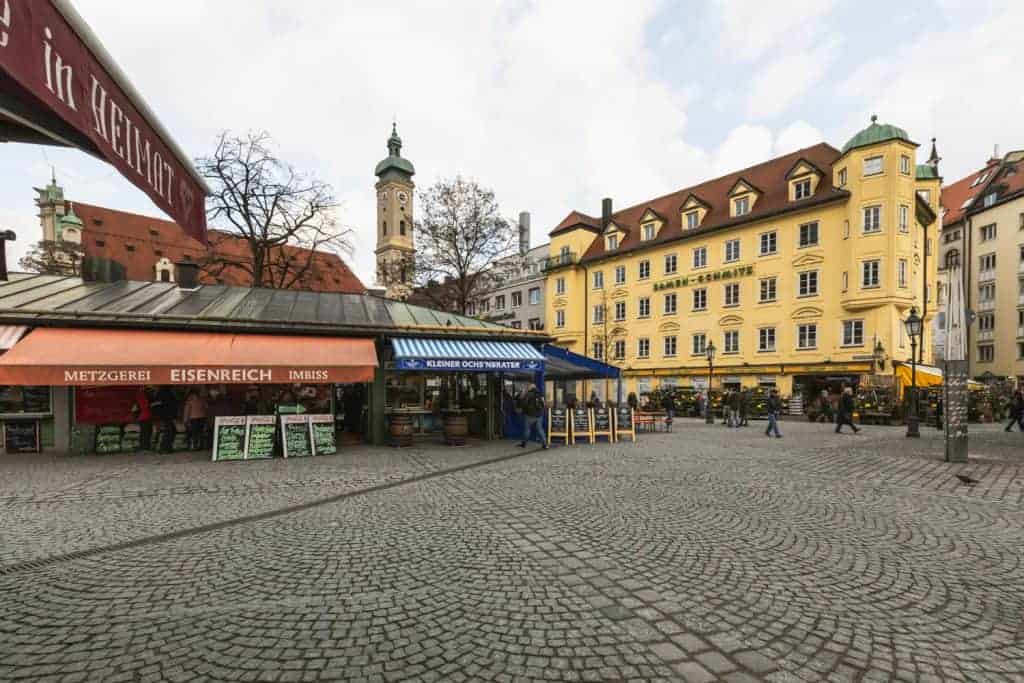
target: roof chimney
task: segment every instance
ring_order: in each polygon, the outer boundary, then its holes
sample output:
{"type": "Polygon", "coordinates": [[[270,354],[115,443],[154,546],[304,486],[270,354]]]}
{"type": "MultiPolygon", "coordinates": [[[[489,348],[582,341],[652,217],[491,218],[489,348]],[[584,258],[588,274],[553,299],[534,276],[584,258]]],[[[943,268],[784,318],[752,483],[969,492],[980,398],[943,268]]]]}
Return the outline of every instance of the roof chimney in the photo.
{"type": "Polygon", "coordinates": [[[175,274],[179,289],[186,290],[194,290],[198,288],[199,284],[198,280],[199,268],[198,264],[190,262],[183,262],[175,263],[175,274]]]}
{"type": "Polygon", "coordinates": [[[996,143],[995,145],[994,143],[993,159],[997,160],[1001,159],[1000,154],[1000,148],[998,143],[996,143]]]}
{"type": "Polygon", "coordinates": [[[530,248],[530,213],[525,211],[519,213],[518,229],[519,227],[519,250],[521,255],[525,256],[528,252],[530,248]]]}
{"type": "Polygon", "coordinates": [[[6,243],[9,241],[15,241],[16,237],[15,233],[9,229],[5,231],[0,231],[0,281],[8,281],[8,272],[6,256],[6,243]]]}
{"type": "Polygon", "coordinates": [[[606,229],[609,223],[610,223],[613,209],[612,198],[604,198],[602,201],[602,229],[606,229]]]}

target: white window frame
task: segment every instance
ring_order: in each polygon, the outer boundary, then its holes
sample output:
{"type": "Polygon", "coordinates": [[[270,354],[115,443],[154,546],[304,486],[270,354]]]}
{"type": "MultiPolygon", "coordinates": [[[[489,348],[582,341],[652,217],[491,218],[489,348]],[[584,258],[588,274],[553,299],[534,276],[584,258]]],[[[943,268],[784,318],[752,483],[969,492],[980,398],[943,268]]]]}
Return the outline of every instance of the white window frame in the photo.
{"type": "Polygon", "coordinates": [[[861,262],[861,289],[876,289],[880,288],[882,284],[881,271],[881,259],[869,259],[861,262]],[[869,273],[873,274],[873,278],[868,278],[869,273]]]}
{"type": "Polygon", "coordinates": [[[739,261],[741,257],[741,243],[740,239],[733,239],[725,242],[724,255],[724,262],[729,263],[739,261]]]}
{"type": "Polygon", "coordinates": [[[897,279],[898,287],[902,288],[906,288],[908,283],[908,263],[907,259],[900,258],[898,261],[898,268],[897,279]]]}
{"type": "Polygon", "coordinates": [[[678,255],[674,253],[671,254],[666,254],[664,258],[664,272],[666,275],[678,273],[678,255]],[[672,267],[670,268],[670,262],[672,267]]]}
{"type": "Polygon", "coordinates": [[[669,358],[677,357],[678,351],[678,341],[676,335],[668,335],[663,338],[663,356],[669,358]],[[671,339],[671,352],[669,351],[670,341],[671,339]]]}
{"type": "Polygon", "coordinates": [[[494,307],[495,311],[504,311],[506,307],[506,298],[504,294],[500,295],[496,295],[494,298],[494,307]]]}
{"type": "Polygon", "coordinates": [[[610,251],[616,250],[618,247],[618,234],[613,234],[606,237],[606,242],[607,250],[610,251]]]}
{"type": "Polygon", "coordinates": [[[538,287],[534,288],[530,288],[528,291],[528,300],[530,305],[539,305],[541,302],[541,289],[538,287]]]}
{"type": "Polygon", "coordinates": [[[556,328],[565,328],[565,309],[557,309],[556,312],[556,328]]]}
{"type": "Polygon", "coordinates": [[[758,328],[758,352],[765,352],[763,353],[775,352],[777,348],[777,341],[776,328],[773,326],[766,326],[758,328]],[[770,337],[770,345],[766,344],[766,340],[770,337]],[[765,334],[770,332],[770,335],[765,334]]]}
{"type": "Polygon", "coordinates": [[[677,293],[672,293],[664,294],[663,301],[663,315],[675,315],[678,310],[678,298],[677,293]]]}
{"type": "Polygon", "coordinates": [[[818,221],[809,221],[798,226],[798,248],[806,248],[819,246],[820,242],[820,225],[818,221]],[[808,239],[805,242],[805,228],[808,239]],[[813,233],[813,240],[810,239],[812,231],[813,233]]]}
{"type": "Polygon", "coordinates": [[[876,234],[882,231],[882,204],[873,204],[862,207],[862,232],[865,234],[876,234]]]}
{"type": "Polygon", "coordinates": [[[626,283],[626,269],[625,265],[615,266],[615,285],[622,285],[626,283]]]}
{"type": "Polygon", "coordinates": [[[863,160],[863,175],[866,177],[871,177],[884,174],[884,155],[875,155],[877,156],[867,157],[863,160]],[[869,170],[875,166],[873,162],[877,162],[877,170],[869,170]]]}
{"type": "Polygon", "coordinates": [[[707,266],[707,247],[705,246],[693,248],[692,256],[693,268],[698,269],[703,268],[707,266]]]}
{"type": "Polygon", "coordinates": [[[592,357],[598,360],[602,360],[605,358],[604,353],[604,346],[603,342],[599,341],[594,341],[592,344],[592,357]]]}
{"type": "Polygon", "coordinates": [[[708,308],[708,301],[707,290],[706,286],[701,288],[697,288],[693,290],[692,295],[693,311],[706,311],[708,308]],[[698,298],[702,300],[700,306],[698,306],[698,298]]]}
{"type": "Polygon", "coordinates": [[[847,168],[846,167],[839,169],[837,176],[838,187],[844,187],[847,183],[848,177],[847,168]]]}
{"type": "Polygon", "coordinates": [[[740,283],[733,282],[735,283],[725,283],[723,291],[723,307],[732,307],[740,305],[740,283]],[[735,297],[730,297],[730,292],[735,292],[735,297]]]}
{"type": "Polygon", "coordinates": [[[654,222],[650,222],[642,225],[642,241],[649,241],[654,239],[655,235],[655,230],[656,226],[654,222]]]}
{"type": "Polygon", "coordinates": [[[723,334],[723,354],[734,354],[739,353],[739,330],[726,330],[723,334]],[[729,343],[731,339],[733,343],[729,343]]]}
{"type": "Polygon", "coordinates": [[[777,254],[778,250],[778,234],[777,230],[773,230],[760,233],[759,238],[759,256],[767,256],[777,254]],[[766,240],[770,243],[771,249],[765,250],[766,240]]]}
{"type": "Polygon", "coordinates": [[[798,273],[798,286],[797,295],[801,298],[817,296],[820,292],[820,273],[817,269],[816,270],[802,271],[798,273]]]}
{"type": "Polygon", "coordinates": [[[637,358],[650,358],[650,339],[647,337],[640,337],[637,341],[637,358]]]}
{"type": "Polygon", "coordinates": [[[817,323],[802,323],[797,325],[797,350],[812,350],[817,348],[817,323]]]}
{"type": "Polygon", "coordinates": [[[900,155],[900,170],[901,174],[906,175],[910,175],[911,171],[910,166],[910,157],[906,155],[900,155]]]}
{"type": "Polygon", "coordinates": [[[859,347],[864,345],[864,319],[850,319],[848,320],[843,320],[841,324],[841,338],[843,347],[859,347]],[[859,332],[859,341],[857,340],[859,332]]]}
{"type": "Polygon", "coordinates": [[[812,195],[812,185],[810,177],[794,181],[794,200],[799,200],[807,198],[812,195]]]}
{"type": "Polygon", "coordinates": [[[650,318],[650,297],[640,297],[638,301],[638,318],[644,319],[646,318],[650,318]]]}
{"type": "Polygon", "coordinates": [[[613,340],[613,353],[612,358],[616,360],[621,360],[625,359],[626,353],[626,340],[613,340]]]}
{"type": "Polygon", "coordinates": [[[738,217],[746,215],[750,213],[750,197],[749,194],[733,199],[733,216],[738,217]]]}
{"type": "Polygon", "coordinates": [[[639,262],[638,267],[638,280],[644,280],[649,279],[650,275],[650,260],[644,259],[639,262]]]}
{"type": "Polygon", "coordinates": [[[616,301],[614,304],[614,321],[619,322],[624,321],[626,318],[627,306],[625,301],[616,301]]]}
{"type": "Polygon", "coordinates": [[[604,287],[603,271],[593,271],[592,284],[592,288],[596,290],[605,288],[604,287]]]}
{"type": "Polygon", "coordinates": [[[566,291],[566,285],[564,277],[557,278],[555,283],[556,295],[564,295],[566,291]]]}
{"type": "Polygon", "coordinates": [[[902,233],[909,233],[909,206],[902,204],[899,207],[899,214],[898,218],[899,226],[899,231],[902,233]]]}
{"type": "Polygon", "coordinates": [[[691,348],[691,355],[696,356],[702,356],[705,354],[706,344],[706,333],[695,333],[692,335],[691,348]]]}
{"type": "Polygon", "coordinates": [[[686,213],[687,229],[691,230],[699,227],[699,211],[693,210],[686,213]]]}
{"type": "Polygon", "coordinates": [[[759,296],[758,303],[771,303],[777,301],[777,293],[778,287],[777,276],[759,278],[759,296]],[[765,298],[765,286],[766,282],[771,284],[767,287],[771,292],[770,298],[765,298]]]}
{"type": "Polygon", "coordinates": [[[510,294],[510,300],[511,308],[514,309],[522,307],[523,304],[522,299],[522,291],[515,291],[510,294]],[[516,302],[518,297],[518,303],[516,302]]]}
{"type": "Polygon", "coordinates": [[[592,319],[594,324],[603,324],[605,320],[605,308],[603,304],[593,305],[592,312],[592,319]]]}

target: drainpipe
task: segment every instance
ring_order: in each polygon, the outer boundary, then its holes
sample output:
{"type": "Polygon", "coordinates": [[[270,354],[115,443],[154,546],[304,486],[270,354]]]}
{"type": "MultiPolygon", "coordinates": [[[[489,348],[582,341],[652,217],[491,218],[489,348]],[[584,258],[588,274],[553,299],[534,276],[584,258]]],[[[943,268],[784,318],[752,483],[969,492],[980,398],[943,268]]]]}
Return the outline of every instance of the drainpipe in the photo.
{"type": "MultiPolygon", "coordinates": [[[[966,217],[962,236],[963,270],[964,305],[967,310],[973,310],[973,294],[971,290],[971,272],[970,268],[973,256],[971,252],[972,241],[969,236],[972,229],[972,221],[971,217],[966,217]]],[[[971,366],[972,342],[972,327],[971,322],[964,311],[965,336],[966,340],[964,349],[965,359],[968,363],[968,373],[971,366]]]]}
{"type": "MultiPolygon", "coordinates": [[[[918,351],[918,364],[923,364],[923,352],[925,343],[926,325],[922,322],[926,319],[928,308],[928,299],[930,294],[928,284],[928,229],[925,225],[923,229],[924,238],[923,279],[923,290],[922,321],[920,347],[918,351]]],[[[936,250],[939,245],[936,244],[936,250]]]]}
{"type": "MultiPolygon", "coordinates": [[[[582,353],[585,357],[589,348],[589,325],[587,321],[589,313],[589,272],[588,267],[584,265],[584,323],[584,343],[582,353]]],[[[588,380],[583,380],[583,399],[584,401],[590,396],[587,392],[588,384],[588,380]]],[[[580,396],[577,396],[577,400],[580,401],[580,396]]]]}

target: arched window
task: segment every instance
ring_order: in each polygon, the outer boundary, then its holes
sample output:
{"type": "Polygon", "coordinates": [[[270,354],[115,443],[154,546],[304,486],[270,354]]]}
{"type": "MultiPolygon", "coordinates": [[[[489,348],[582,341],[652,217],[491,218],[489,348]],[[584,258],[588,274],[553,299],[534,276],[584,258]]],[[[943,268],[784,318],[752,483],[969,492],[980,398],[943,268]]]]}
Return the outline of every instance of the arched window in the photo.
{"type": "Polygon", "coordinates": [[[382,230],[384,235],[388,234],[387,226],[387,222],[385,220],[382,224],[382,230]]]}
{"type": "Polygon", "coordinates": [[[160,281],[165,282],[170,282],[170,272],[167,270],[161,270],[159,274],[160,274],[160,281]]]}
{"type": "Polygon", "coordinates": [[[945,264],[946,268],[951,268],[959,264],[959,250],[953,249],[946,253],[945,264]]]}
{"type": "Polygon", "coordinates": [[[406,225],[403,219],[401,222],[400,220],[400,234],[405,236],[406,232],[406,225]]]}

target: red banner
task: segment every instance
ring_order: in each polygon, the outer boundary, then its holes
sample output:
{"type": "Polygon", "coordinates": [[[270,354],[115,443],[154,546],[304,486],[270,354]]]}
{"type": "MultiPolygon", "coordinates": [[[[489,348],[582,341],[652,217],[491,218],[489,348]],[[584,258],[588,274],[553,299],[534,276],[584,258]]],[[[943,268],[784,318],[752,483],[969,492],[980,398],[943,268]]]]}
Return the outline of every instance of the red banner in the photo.
{"type": "Polygon", "coordinates": [[[0,0],[0,69],[47,109],[91,141],[97,151],[127,179],[141,189],[191,236],[206,243],[205,191],[202,184],[191,175],[187,160],[178,157],[156,131],[158,124],[146,120],[130,97],[122,90],[50,0],[0,0]]]}
{"type": "Polygon", "coordinates": [[[116,386],[114,387],[80,387],[75,389],[75,421],[80,424],[122,424],[135,422],[136,418],[131,411],[139,386],[116,386]]]}

